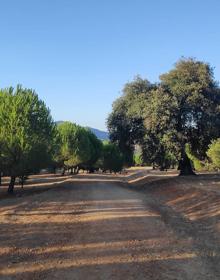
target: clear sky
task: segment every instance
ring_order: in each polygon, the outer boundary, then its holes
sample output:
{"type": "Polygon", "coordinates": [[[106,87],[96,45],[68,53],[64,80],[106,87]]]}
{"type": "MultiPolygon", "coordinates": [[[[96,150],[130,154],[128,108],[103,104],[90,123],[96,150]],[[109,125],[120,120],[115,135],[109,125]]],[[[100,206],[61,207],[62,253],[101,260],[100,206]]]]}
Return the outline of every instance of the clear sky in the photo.
{"type": "Polygon", "coordinates": [[[181,56],[189,57],[195,57],[210,63],[215,69],[215,78],[220,81],[220,0],[215,0],[0,0],[0,88],[14,86],[18,83],[36,90],[39,95],[48,105],[55,120],[70,120],[82,125],[90,126],[104,130],[106,118],[111,109],[112,102],[119,96],[124,84],[138,74],[152,82],[157,81],[160,74],[169,70],[181,56]]]}

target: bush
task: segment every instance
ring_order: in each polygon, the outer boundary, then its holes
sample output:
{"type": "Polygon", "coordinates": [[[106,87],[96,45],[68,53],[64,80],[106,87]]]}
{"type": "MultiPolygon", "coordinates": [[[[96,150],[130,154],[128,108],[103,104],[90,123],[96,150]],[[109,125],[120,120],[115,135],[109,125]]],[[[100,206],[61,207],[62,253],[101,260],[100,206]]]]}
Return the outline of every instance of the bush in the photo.
{"type": "Polygon", "coordinates": [[[186,151],[187,155],[191,161],[193,168],[197,171],[201,171],[208,170],[208,167],[206,162],[200,160],[194,155],[192,153],[189,145],[187,143],[186,147],[186,151]]]}
{"type": "Polygon", "coordinates": [[[135,153],[134,156],[133,160],[136,167],[137,166],[143,166],[144,164],[143,158],[141,153],[135,153]]]}
{"type": "Polygon", "coordinates": [[[209,146],[209,148],[207,152],[207,156],[208,156],[212,163],[215,168],[220,169],[220,137],[219,139],[212,141],[212,142],[209,146]]]}
{"type": "Polygon", "coordinates": [[[107,171],[108,170],[111,172],[119,172],[122,170],[123,166],[123,157],[119,149],[116,145],[112,143],[104,142],[103,146],[103,150],[102,167],[103,171],[107,171]]]}

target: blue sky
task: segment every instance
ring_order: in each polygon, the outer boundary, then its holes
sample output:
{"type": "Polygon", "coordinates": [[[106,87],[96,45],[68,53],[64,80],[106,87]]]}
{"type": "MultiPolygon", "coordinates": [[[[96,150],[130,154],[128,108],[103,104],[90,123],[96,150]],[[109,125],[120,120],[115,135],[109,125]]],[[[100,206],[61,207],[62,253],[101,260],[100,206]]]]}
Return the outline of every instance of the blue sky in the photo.
{"type": "Polygon", "coordinates": [[[160,74],[170,70],[175,62],[182,56],[189,57],[195,57],[210,63],[215,69],[215,78],[220,81],[220,0],[214,0],[148,0],[22,0],[0,0],[0,88],[14,86],[19,83],[26,87],[34,88],[39,95],[48,105],[55,120],[70,120],[82,125],[105,129],[106,118],[111,110],[111,104],[120,95],[124,84],[138,74],[152,82],[157,81],[160,74]]]}

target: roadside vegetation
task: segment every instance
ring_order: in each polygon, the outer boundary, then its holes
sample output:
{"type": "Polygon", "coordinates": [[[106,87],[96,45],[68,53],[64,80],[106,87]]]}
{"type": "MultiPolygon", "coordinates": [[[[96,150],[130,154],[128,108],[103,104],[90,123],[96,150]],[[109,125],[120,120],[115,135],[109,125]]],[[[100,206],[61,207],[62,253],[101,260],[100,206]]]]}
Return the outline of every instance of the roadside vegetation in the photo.
{"type": "Polygon", "coordinates": [[[15,89],[11,88],[0,90],[0,184],[2,175],[11,177],[8,189],[8,193],[13,193],[16,179],[23,185],[26,178],[31,174],[35,174],[39,173],[41,169],[50,169],[55,173],[57,168],[62,169],[63,176],[67,170],[72,174],[78,173],[80,169],[85,170],[91,173],[101,168],[104,171],[117,172],[121,171],[123,162],[121,153],[115,144],[107,142],[103,144],[90,130],[70,122],[65,122],[58,125],[54,122],[49,111],[44,102],[39,99],[37,94],[33,90],[23,88],[19,86],[15,89]]]}
{"type": "Polygon", "coordinates": [[[10,176],[10,181],[7,192],[13,193],[16,178],[20,180],[21,186],[29,174],[37,174],[43,169],[52,170],[55,174],[57,169],[61,170],[63,176],[67,171],[71,174],[76,174],[81,170],[91,173],[98,170],[105,172],[120,172],[123,167],[148,165],[163,170],[170,168],[176,168],[180,170],[180,175],[193,175],[195,170],[218,170],[220,166],[220,89],[218,83],[214,80],[213,71],[209,64],[189,58],[179,60],[171,71],[160,76],[160,82],[155,84],[138,76],[132,82],[125,84],[122,96],[114,102],[112,111],[107,120],[107,124],[110,135],[110,142],[101,142],[90,130],[70,122],[65,122],[58,124],[54,122],[47,106],[38,96],[34,90],[23,88],[19,86],[0,90],[0,184],[2,176],[10,176]]]}

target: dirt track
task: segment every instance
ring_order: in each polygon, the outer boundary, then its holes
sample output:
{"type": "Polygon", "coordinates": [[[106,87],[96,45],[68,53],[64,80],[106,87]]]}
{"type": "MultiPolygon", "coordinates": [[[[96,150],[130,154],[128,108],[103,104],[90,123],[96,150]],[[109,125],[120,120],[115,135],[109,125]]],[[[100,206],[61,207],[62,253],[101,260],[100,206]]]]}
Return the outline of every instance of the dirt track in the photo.
{"type": "Polygon", "coordinates": [[[193,280],[220,279],[219,237],[220,227],[219,222],[220,198],[218,191],[219,177],[214,182],[215,190],[205,191],[202,181],[210,185],[214,178],[196,179],[189,180],[173,178],[162,181],[158,181],[139,187],[124,186],[118,182],[104,181],[82,182],[70,179],[62,185],[40,193],[15,198],[3,199],[0,203],[0,259],[0,279],[89,279],[176,279],[193,280]]]}

